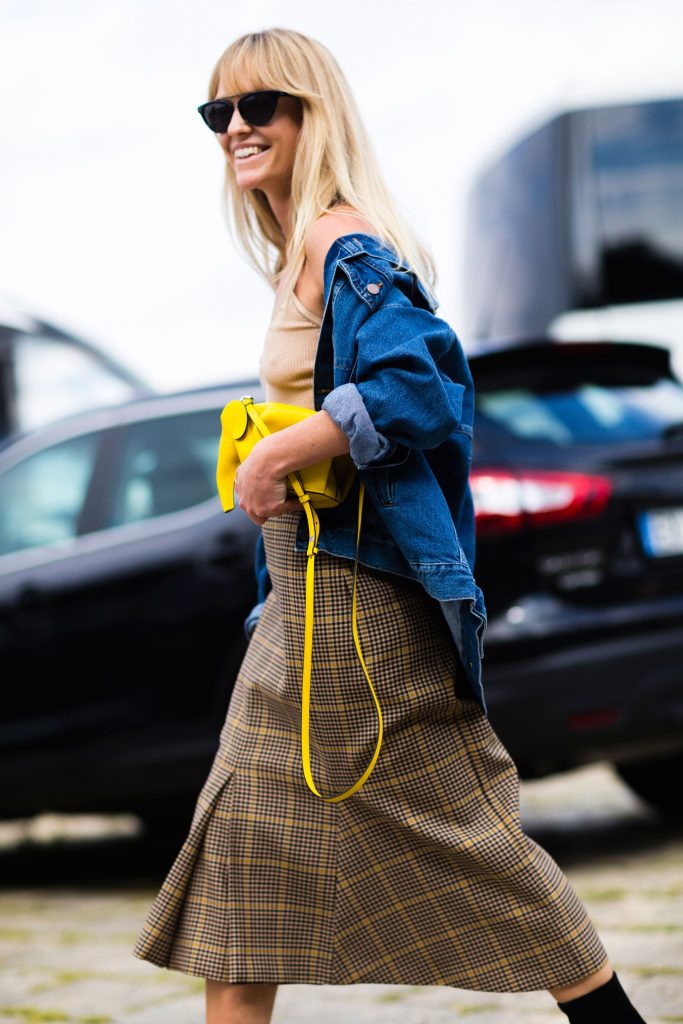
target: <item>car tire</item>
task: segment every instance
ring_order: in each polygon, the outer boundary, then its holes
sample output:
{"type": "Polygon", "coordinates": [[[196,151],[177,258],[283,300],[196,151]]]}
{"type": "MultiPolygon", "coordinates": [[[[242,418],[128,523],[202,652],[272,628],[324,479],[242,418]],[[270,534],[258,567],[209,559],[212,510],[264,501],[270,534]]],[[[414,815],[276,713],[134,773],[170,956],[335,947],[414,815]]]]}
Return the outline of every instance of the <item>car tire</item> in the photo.
{"type": "Polygon", "coordinates": [[[681,790],[683,782],[683,752],[641,762],[615,764],[615,769],[623,781],[643,800],[670,818],[678,820],[683,819],[683,808],[681,804],[681,790]]]}

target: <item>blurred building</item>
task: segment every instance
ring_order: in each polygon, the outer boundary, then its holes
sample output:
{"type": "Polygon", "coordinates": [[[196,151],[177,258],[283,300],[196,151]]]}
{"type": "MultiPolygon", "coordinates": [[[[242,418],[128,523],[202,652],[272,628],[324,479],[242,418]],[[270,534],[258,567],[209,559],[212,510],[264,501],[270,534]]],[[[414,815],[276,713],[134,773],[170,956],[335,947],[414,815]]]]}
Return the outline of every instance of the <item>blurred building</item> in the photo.
{"type": "Polygon", "coordinates": [[[683,364],[683,98],[585,108],[561,113],[510,147],[477,178],[470,196],[467,231],[466,329],[469,335],[481,339],[504,335],[549,333],[557,337],[660,341],[671,347],[679,373],[683,364]]]}

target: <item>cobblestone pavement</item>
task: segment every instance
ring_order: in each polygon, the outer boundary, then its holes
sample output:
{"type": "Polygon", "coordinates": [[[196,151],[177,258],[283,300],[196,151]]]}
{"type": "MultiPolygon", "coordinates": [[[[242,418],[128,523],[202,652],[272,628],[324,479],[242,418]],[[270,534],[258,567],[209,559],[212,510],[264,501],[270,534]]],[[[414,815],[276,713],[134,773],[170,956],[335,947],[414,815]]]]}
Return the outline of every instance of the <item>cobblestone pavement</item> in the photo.
{"type": "MultiPolygon", "coordinates": [[[[0,823],[0,964],[0,1024],[46,1021],[141,1024],[201,1024],[204,1020],[204,981],[137,961],[130,952],[138,930],[177,847],[177,838],[165,845],[145,839],[135,818],[79,818],[44,815],[26,822],[0,823]]],[[[683,1020],[683,827],[664,824],[626,789],[606,763],[522,784],[522,807],[525,830],[556,858],[586,904],[627,991],[650,1024],[683,1020]]],[[[558,1024],[565,1020],[548,993],[489,994],[442,987],[358,985],[340,987],[283,985],[278,990],[272,1024],[349,1024],[443,1024],[461,1019],[484,1024],[558,1024]]]]}

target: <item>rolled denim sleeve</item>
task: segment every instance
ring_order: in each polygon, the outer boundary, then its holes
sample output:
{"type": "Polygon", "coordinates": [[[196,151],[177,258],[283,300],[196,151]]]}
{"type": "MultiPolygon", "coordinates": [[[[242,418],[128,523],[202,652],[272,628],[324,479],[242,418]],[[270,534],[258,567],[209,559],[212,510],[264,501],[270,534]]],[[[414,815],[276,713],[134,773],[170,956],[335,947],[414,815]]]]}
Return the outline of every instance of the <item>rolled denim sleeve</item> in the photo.
{"type": "Polygon", "coordinates": [[[349,455],[358,469],[364,469],[378,462],[383,462],[395,454],[398,445],[376,430],[367,410],[362,397],[356,385],[352,383],[347,383],[336,388],[326,396],[322,404],[322,410],[326,411],[337,425],[346,435],[349,441],[349,455]]]}

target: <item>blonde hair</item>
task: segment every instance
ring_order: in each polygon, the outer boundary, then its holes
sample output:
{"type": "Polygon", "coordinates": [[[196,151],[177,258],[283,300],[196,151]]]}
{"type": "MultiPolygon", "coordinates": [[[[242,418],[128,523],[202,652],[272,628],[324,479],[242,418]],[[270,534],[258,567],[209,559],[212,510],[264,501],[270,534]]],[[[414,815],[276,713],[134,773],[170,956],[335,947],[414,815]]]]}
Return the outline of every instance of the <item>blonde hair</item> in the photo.
{"type": "Polygon", "coordinates": [[[343,207],[351,207],[375,228],[378,237],[393,248],[398,258],[397,267],[406,262],[431,295],[437,277],[432,257],[403,218],[387,188],[346,78],[329,50],[319,42],[299,32],[278,27],[238,37],[221,55],[209,79],[208,100],[215,99],[221,79],[227,84],[227,95],[236,95],[249,89],[280,89],[301,99],[303,114],[292,174],[292,230],[287,243],[265,193],[258,189],[245,190],[238,186],[233,168],[227,160],[222,199],[229,230],[252,265],[275,289],[285,270],[289,271],[285,291],[292,292],[305,258],[304,242],[308,228],[323,213],[343,212],[343,207]]]}

